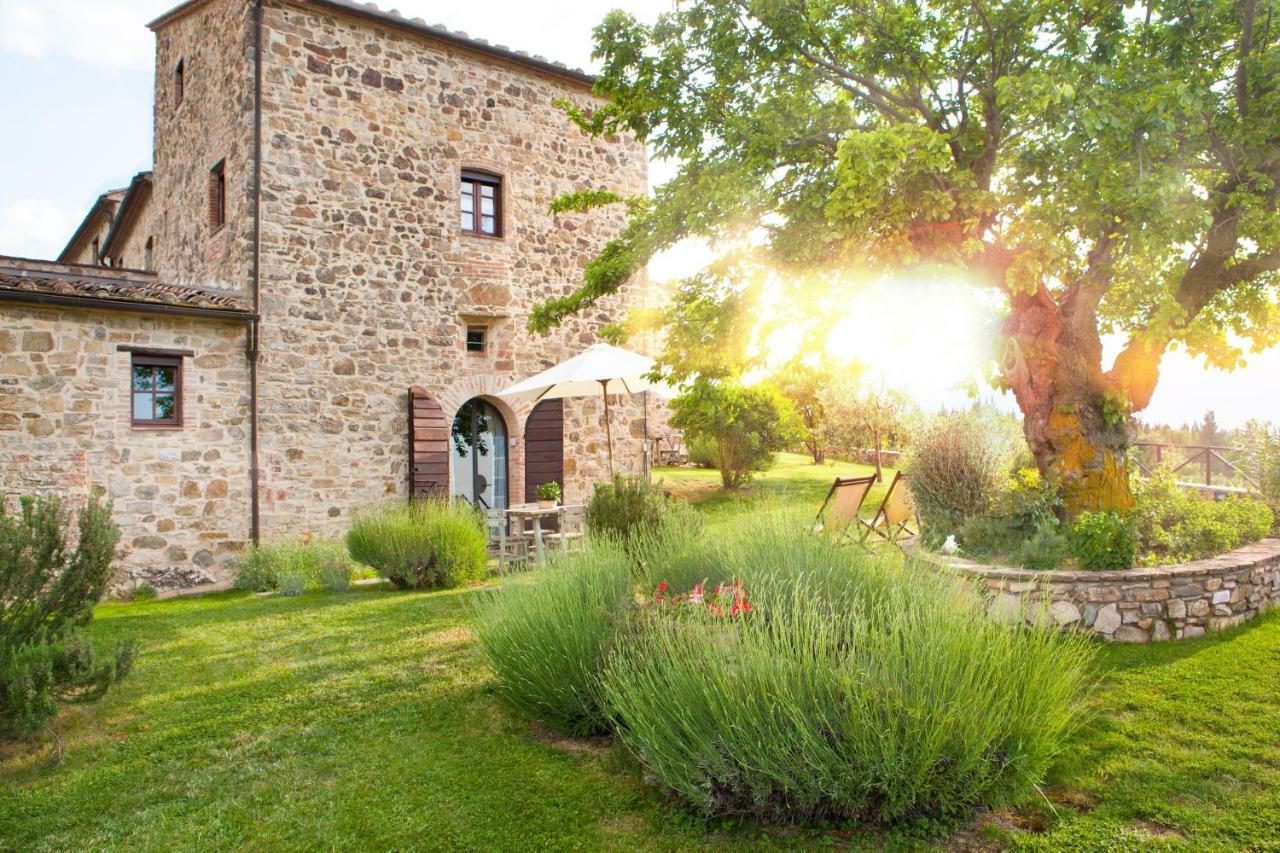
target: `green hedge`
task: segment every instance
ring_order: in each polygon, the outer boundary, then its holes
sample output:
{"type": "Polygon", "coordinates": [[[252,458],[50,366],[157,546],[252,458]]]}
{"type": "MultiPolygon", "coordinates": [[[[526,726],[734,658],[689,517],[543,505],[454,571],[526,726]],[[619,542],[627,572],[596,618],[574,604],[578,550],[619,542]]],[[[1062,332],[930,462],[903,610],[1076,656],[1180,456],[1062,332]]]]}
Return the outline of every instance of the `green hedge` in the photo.
{"type": "Polygon", "coordinates": [[[486,533],[482,516],[468,504],[441,500],[424,500],[406,504],[379,507],[358,512],[347,535],[347,545],[352,558],[371,567],[400,588],[428,588],[451,587],[482,579],[487,569],[486,533]]]}

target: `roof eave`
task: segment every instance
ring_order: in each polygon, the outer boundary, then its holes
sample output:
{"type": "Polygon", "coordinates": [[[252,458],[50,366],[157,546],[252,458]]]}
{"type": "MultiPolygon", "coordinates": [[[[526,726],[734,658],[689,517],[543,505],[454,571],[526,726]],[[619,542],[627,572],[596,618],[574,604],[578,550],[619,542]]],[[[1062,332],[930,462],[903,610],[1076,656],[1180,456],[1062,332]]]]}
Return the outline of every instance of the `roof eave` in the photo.
{"type": "Polygon", "coordinates": [[[152,172],[148,170],[136,174],[132,180],[127,191],[117,206],[110,228],[100,248],[98,260],[111,257],[111,251],[116,241],[120,239],[122,234],[127,234],[137,218],[136,205],[146,201],[152,189],[152,172]]]}

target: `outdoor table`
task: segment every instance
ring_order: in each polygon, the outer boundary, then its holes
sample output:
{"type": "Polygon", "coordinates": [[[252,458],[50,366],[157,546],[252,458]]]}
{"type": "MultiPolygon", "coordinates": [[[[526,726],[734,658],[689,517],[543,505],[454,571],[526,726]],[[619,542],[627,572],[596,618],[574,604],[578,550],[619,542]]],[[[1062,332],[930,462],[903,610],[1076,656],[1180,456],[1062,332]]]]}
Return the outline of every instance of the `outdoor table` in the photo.
{"type": "Polygon", "coordinates": [[[535,557],[538,562],[542,562],[544,558],[544,551],[542,521],[543,517],[553,517],[558,516],[562,509],[567,508],[562,506],[542,507],[532,503],[509,508],[507,512],[509,517],[515,520],[518,526],[517,536],[524,536],[526,522],[531,523],[535,549],[535,557]]]}

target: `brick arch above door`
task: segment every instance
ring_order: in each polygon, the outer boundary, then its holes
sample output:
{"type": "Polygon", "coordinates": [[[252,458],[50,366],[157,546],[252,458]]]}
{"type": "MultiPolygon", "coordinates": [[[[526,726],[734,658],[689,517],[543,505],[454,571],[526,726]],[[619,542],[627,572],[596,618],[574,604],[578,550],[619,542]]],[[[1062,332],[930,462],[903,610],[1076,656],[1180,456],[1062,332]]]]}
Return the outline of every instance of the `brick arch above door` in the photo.
{"type": "Polygon", "coordinates": [[[475,398],[481,398],[494,405],[503,417],[509,437],[519,437],[508,450],[508,493],[514,503],[524,494],[525,447],[523,439],[524,425],[532,408],[528,402],[512,401],[498,397],[498,392],[513,383],[516,379],[490,374],[478,374],[458,378],[440,389],[436,397],[444,414],[446,431],[444,447],[446,474],[446,495],[452,494],[450,479],[452,474],[449,454],[451,450],[448,438],[448,432],[459,409],[468,401],[475,398]]]}

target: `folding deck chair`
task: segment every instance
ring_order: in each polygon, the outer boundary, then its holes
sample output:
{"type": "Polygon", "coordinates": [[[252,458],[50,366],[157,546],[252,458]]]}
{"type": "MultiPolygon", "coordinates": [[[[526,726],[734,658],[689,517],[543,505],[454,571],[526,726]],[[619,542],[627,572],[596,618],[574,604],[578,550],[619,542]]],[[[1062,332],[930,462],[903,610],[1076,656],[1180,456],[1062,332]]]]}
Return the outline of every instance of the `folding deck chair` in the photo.
{"type": "Polygon", "coordinates": [[[864,477],[844,478],[836,477],[819,510],[815,520],[815,531],[834,536],[838,538],[847,536],[861,541],[861,537],[854,535],[858,529],[860,508],[877,479],[874,475],[864,477]]]}
{"type": "Polygon", "coordinates": [[[873,533],[886,541],[901,548],[901,540],[917,535],[917,531],[911,528],[910,524],[916,516],[916,512],[905,477],[901,472],[896,472],[871,522],[866,522],[859,519],[859,544],[870,549],[868,542],[873,533]]]}

